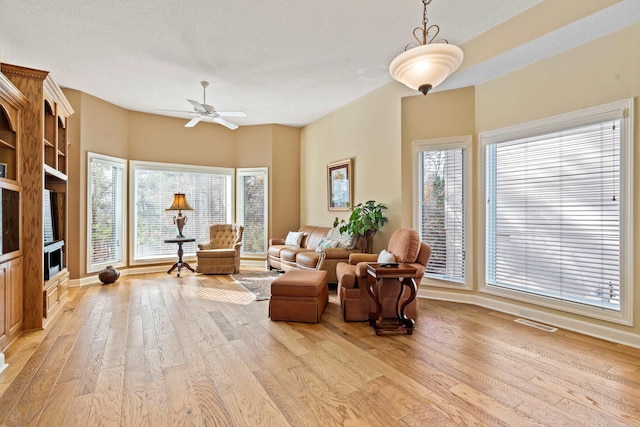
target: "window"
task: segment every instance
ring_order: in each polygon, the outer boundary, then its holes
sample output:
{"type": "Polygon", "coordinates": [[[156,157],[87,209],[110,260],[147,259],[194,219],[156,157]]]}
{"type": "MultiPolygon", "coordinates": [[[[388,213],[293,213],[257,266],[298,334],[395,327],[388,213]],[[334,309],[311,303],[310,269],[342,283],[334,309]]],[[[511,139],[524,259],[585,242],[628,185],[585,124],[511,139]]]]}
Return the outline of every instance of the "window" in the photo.
{"type": "Polygon", "coordinates": [[[468,181],[466,170],[469,166],[471,137],[461,137],[414,142],[414,155],[416,167],[416,190],[415,205],[417,209],[416,217],[418,221],[416,227],[419,231],[422,240],[430,245],[432,253],[425,271],[425,277],[438,279],[437,285],[452,285],[459,288],[461,284],[470,287],[467,278],[466,248],[469,241],[468,237],[469,231],[466,225],[467,212],[470,205],[467,195],[468,181]]]}
{"type": "MultiPolygon", "coordinates": [[[[209,226],[216,223],[231,223],[233,219],[233,169],[143,162],[131,162],[131,220],[132,264],[171,259],[176,258],[176,245],[164,244],[164,239],[175,238],[177,231],[172,219],[177,212],[165,210],[171,205],[174,193],[184,193],[193,211],[182,211],[188,217],[183,232],[184,236],[196,238],[196,242],[209,242],[209,226]]],[[[183,248],[185,257],[194,256],[197,248],[196,243],[184,243],[183,248]]]]}
{"type": "Polygon", "coordinates": [[[88,209],[87,256],[87,272],[95,272],[108,265],[122,266],[125,262],[125,247],[126,237],[125,224],[126,160],[115,158],[93,153],[88,153],[88,183],[87,188],[88,194],[87,201],[88,209]]]}
{"type": "Polygon", "coordinates": [[[621,161],[633,158],[629,115],[631,110],[631,103],[616,103],[575,113],[483,135],[485,163],[485,290],[505,291],[531,301],[535,298],[543,298],[545,305],[602,318],[625,320],[629,314],[623,303],[630,302],[631,229],[631,161],[621,161]]]}
{"type": "Polygon", "coordinates": [[[242,247],[241,251],[243,256],[266,256],[268,197],[268,173],[267,168],[253,168],[251,169],[237,169],[237,187],[236,192],[237,214],[237,223],[244,226],[242,247]]]}

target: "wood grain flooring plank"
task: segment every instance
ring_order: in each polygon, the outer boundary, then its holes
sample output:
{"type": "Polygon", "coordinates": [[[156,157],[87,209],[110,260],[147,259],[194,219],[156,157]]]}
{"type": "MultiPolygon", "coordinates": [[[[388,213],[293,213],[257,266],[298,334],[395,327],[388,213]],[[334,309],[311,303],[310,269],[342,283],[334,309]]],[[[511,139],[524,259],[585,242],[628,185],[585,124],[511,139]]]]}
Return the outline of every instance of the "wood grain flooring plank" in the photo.
{"type": "Polygon", "coordinates": [[[147,403],[145,354],[142,346],[137,347],[131,347],[126,349],[126,358],[124,372],[123,395],[122,400],[121,425],[126,426],[149,426],[149,419],[147,403]]]}
{"type": "Polygon", "coordinates": [[[232,426],[232,420],[227,412],[215,386],[215,379],[210,371],[204,370],[202,371],[189,373],[189,379],[193,389],[195,401],[199,407],[203,425],[208,426],[232,426]]]}
{"type": "Polygon", "coordinates": [[[89,416],[89,421],[92,425],[99,426],[119,426],[122,414],[123,393],[124,379],[124,365],[116,365],[101,369],[97,382],[89,416]]]}
{"type": "Polygon", "coordinates": [[[267,317],[268,302],[221,299],[222,291],[245,292],[226,276],[187,274],[180,278],[165,273],[124,276],[115,285],[94,285],[72,290],[59,315],[42,331],[26,332],[5,353],[11,367],[0,375],[0,424],[83,426],[105,425],[140,426],[220,425],[367,426],[503,426],[542,425],[547,426],[640,425],[640,351],[560,329],[552,334],[513,323],[515,317],[479,307],[441,301],[418,300],[420,315],[414,335],[392,334],[377,336],[367,322],[343,322],[335,285],[320,323],[274,322],[267,317]]]}
{"type": "Polygon", "coordinates": [[[57,382],[51,392],[50,396],[47,400],[42,412],[38,418],[36,425],[44,427],[47,426],[64,426],[68,411],[71,405],[79,380],[76,379],[64,382],[57,382]]]}
{"type": "Polygon", "coordinates": [[[15,425],[31,425],[35,423],[40,415],[44,408],[66,359],[73,345],[75,337],[68,335],[58,336],[51,350],[34,376],[10,412],[8,418],[8,422],[15,425]]]}

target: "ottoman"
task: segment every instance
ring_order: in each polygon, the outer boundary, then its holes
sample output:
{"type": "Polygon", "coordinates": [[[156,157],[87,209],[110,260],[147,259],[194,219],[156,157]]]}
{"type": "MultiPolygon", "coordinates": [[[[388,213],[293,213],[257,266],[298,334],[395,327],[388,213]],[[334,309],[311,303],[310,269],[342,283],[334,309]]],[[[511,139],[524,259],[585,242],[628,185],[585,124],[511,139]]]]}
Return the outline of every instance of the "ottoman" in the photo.
{"type": "Polygon", "coordinates": [[[291,321],[313,323],[318,323],[328,300],[327,271],[307,271],[289,270],[271,283],[271,297],[269,307],[269,315],[272,320],[291,321]]]}

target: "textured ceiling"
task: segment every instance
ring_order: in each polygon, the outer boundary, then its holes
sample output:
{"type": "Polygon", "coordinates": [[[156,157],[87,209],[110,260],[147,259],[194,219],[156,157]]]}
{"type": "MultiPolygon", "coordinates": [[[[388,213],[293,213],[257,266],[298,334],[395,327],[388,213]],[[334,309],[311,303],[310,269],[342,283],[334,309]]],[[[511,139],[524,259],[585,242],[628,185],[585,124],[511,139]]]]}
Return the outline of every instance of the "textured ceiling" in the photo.
{"type": "MultiPolygon", "coordinates": [[[[181,2],[166,0],[19,0],[0,0],[0,59],[4,62],[48,70],[61,86],[80,90],[130,110],[160,114],[159,110],[190,110],[186,98],[203,100],[199,80],[208,80],[207,102],[220,110],[243,110],[249,117],[232,119],[240,125],[272,123],[299,126],[307,124],[390,81],[387,64],[412,40],[411,30],[422,21],[422,2],[417,0],[325,0],[318,2],[287,0],[238,1],[200,0],[181,2]]],[[[581,22],[463,70],[444,83],[443,88],[459,87],[484,81],[640,20],[639,0],[626,0],[600,12],[609,16],[609,21],[581,22]]],[[[429,21],[440,25],[444,37],[458,46],[541,2],[543,0],[434,0],[428,8],[429,21]]],[[[171,114],[185,119],[189,115],[171,114]]]]}

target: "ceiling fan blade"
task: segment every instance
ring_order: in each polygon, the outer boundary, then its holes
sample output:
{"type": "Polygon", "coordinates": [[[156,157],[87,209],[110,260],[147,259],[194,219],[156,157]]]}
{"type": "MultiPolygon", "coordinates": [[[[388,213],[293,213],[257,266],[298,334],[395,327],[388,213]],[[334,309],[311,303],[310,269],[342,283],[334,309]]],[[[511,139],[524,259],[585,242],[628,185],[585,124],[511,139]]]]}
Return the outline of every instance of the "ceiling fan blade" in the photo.
{"type": "Polygon", "coordinates": [[[192,119],[187,123],[186,123],[184,127],[193,127],[204,118],[201,116],[197,116],[192,119]]]}
{"type": "Polygon", "coordinates": [[[203,105],[197,101],[191,100],[192,99],[187,99],[188,102],[192,104],[197,111],[203,112],[207,111],[203,105]]]}
{"type": "Polygon", "coordinates": [[[220,124],[232,130],[234,130],[238,128],[239,126],[226,120],[219,117],[214,117],[212,120],[215,122],[220,124]]]}
{"type": "Polygon", "coordinates": [[[242,111],[217,111],[218,116],[231,117],[247,117],[246,113],[242,111]]]}
{"type": "Polygon", "coordinates": [[[195,112],[192,110],[169,110],[161,109],[157,109],[154,111],[163,112],[167,112],[184,113],[189,113],[193,114],[195,112]]]}
{"type": "Polygon", "coordinates": [[[214,112],[216,111],[214,107],[210,105],[206,104],[202,104],[203,108],[208,112],[214,112]]]}

